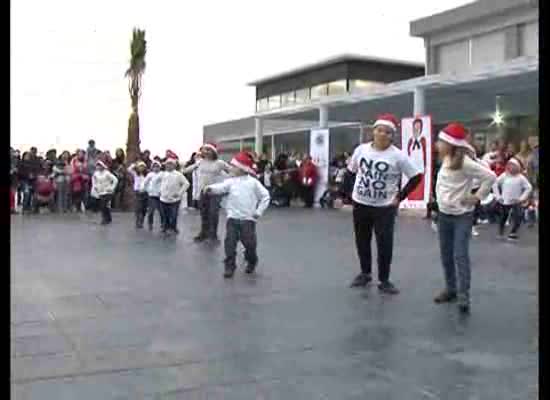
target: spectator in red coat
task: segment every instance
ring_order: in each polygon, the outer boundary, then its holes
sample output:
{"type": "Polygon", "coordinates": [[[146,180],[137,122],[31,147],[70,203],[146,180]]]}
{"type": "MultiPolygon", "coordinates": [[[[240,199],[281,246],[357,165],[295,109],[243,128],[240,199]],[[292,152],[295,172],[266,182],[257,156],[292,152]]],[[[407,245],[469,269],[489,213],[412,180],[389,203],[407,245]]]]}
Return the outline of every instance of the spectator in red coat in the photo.
{"type": "Polygon", "coordinates": [[[304,160],[299,169],[299,175],[303,198],[306,208],[312,208],[314,201],[315,190],[318,179],[318,173],[317,166],[313,163],[312,158],[309,156],[304,159],[304,160]]]}

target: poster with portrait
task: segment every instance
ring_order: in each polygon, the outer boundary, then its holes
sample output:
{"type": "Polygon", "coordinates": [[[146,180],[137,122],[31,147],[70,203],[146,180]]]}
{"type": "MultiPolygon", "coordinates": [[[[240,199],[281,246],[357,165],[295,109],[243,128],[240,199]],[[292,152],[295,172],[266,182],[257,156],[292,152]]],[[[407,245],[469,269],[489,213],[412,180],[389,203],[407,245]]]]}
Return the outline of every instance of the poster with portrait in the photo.
{"type": "MultiPolygon", "coordinates": [[[[402,202],[401,208],[425,209],[430,200],[432,181],[432,127],[431,116],[418,116],[411,118],[405,118],[401,120],[402,138],[402,150],[419,169],[423,173],[421,181],[415,190],[409,194],[406,200],[402,202]]],[[[402,183],[403,188],[406,184],[408,179],[403,176],[402,183]]]]}
{"type": "Polygon", "coordinates": [[[319,201],[327,187],[329,174],[329,129],[312,129],[310,133],[310,153],[313,162],[318,168],[319,177],[317,186],[316,187],[314,202],[316,207],[319,205],[319,201]]]}

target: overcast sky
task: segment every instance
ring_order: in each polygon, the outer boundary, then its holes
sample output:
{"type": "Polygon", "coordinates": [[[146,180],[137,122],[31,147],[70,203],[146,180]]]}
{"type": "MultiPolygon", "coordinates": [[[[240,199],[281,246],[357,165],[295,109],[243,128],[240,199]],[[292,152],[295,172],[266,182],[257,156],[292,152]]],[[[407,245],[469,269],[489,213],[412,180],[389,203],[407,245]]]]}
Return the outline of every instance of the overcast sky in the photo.
{"type": "Polygon", "coordinates": [[[423,40],[409,37],[409,21],[471,2],[462,0],[427,0],[411,2],[405,0],[361,1],[278,0],[269,2],[249,0],[184,2],[180,0],[13,0],[11,4],[11,140],[13,146],[24,150],[34,144],[44,151],[51,147],[74,150],[85,146],[89,138],[95,138],[99,148],[113,150],[117,147],[125,147],[130,106],[124,73],[129,59],[129,42],[134,25],[146,29],[147,62],[140,113],[142,147],[161,154],[169,147],[185,158],[201,144],[203,125],[252,115],[255,107],[254,89],[246,86],[249,81],[343,53],[351,53],[424,62],[423,40]]]}

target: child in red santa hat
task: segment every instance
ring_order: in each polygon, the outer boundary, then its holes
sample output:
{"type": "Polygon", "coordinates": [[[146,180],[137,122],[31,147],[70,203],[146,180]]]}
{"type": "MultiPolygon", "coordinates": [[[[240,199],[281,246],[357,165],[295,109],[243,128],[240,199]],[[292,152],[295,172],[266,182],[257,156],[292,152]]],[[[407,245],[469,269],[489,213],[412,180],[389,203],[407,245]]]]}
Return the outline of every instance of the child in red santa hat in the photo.
{"type": "Polygon", "coordinates": [[[270,202],[269,191],[257,180],[254,161],[250,153],[240,152],[231,161],[233,177],[219,183],[206,186],[204,191],[205,195],[227,195],[227,202],[225,207],[227,212],[227,220],[225,244],[225,267],[224,278],[232,278],[236,267],[236,250],[239,240],[245,248],[245,257],[247,264],[245,272],[249,274],[254,272],[258,263],[257,250],[256,222],[268,207],[270,202]]]}

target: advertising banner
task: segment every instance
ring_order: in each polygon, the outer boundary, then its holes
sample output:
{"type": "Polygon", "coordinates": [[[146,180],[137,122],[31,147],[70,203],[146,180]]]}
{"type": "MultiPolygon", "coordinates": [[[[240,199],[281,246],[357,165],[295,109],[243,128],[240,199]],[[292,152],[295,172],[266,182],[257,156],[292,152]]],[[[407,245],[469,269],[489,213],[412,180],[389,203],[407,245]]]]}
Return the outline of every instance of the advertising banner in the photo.
{"type": "MultiPolygon", "coordinates": [[[[420,183],[414,191],[410,193],[407,199],[401,203],[401,208],[425,209],[430,200],[432,184],[432,125],[430,116],[418,116],[418,117],[402,119],[401,123],[402,135],[402,150],[422,172],[423,176],[420,183]]],[[[403,188],[406,184],[408,179],[403,176],[402,183],[403,188]]]]}
{"type": "Polygon", "coordinates": [[[314,163],[318,168],[319,178],[315,193],[315,206],[319,206],[319,201],[327,187],[329,174],[329,129],[312,129],[310,133],[310,154],[314,163]]]}

